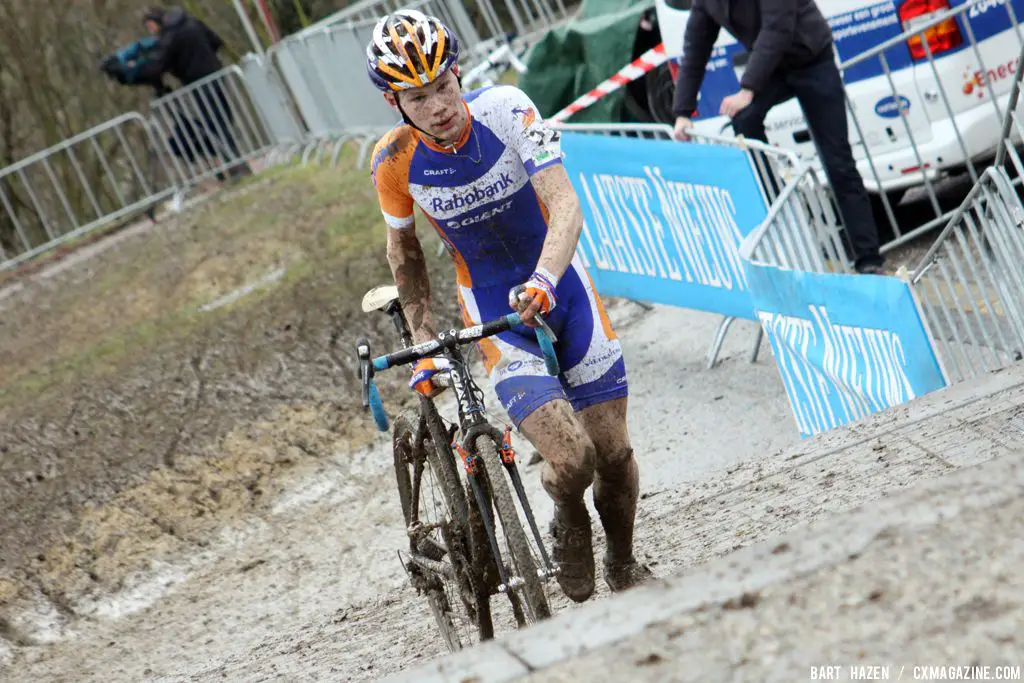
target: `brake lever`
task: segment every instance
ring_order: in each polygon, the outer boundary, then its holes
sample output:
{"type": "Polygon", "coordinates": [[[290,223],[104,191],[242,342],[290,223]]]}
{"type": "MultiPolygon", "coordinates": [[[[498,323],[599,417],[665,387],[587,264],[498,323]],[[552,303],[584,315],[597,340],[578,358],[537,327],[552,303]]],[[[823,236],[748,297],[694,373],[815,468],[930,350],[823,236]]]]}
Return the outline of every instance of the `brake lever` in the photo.
{"type": "Polygon", "coordinates": [[[373,367],[370,358],[370,348],[368,340],[364,339],[357,340],[356,350],[359,363],[359,372],[362,388],[362,405],[365,409],[370,407],[369,393],[370,391],[370,383],[373,376],[373,367]]]}

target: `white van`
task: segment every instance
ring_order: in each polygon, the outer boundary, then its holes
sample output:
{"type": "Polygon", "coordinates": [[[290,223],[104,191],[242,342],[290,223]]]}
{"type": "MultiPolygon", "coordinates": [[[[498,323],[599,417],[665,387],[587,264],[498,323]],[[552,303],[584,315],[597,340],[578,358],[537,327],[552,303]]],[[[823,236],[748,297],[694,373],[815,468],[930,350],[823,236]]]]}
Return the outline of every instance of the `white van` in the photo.
{"type": "MultiPolygon", "coordinates": [[[[964,171],[968,158],[975,163],[990,158],[999,140],[1001,118],[1006,109],[1022,45],[1014,17],[1024,20],[1024,0],[891,0],[879,3],[868,0],[817,0],[832,27],[839,63],[848,65],[854,58],[885,46],[883,50],[842,70],[856,120],[850,119],[850,135],[862,177],[871,192],[886,192],[893,200],[909,187],[924,184],[924,175],[934,179],[964,171]],[[941,18],[926,34],[932,60],[918,37],[908,38],[910,30],[917,30],[941,18]],[[863,135],[873,160],[874,173],[858,140],[863,135]]],[[[728,118],[717,115],[722,98],[738,90],[746,49],[722,29],[703,82],[695,126],[709,133],[729,132],[728,118]]],[[[765,121],[769,142],[792,150],[821,172],[806,123],[795,99],[773,108],[765,121]]],[[[675,56],[670,64],[673,78],[682,52],[684,31],[692,0],[655,0],[661,35],[669,55],[675,56]]]]}

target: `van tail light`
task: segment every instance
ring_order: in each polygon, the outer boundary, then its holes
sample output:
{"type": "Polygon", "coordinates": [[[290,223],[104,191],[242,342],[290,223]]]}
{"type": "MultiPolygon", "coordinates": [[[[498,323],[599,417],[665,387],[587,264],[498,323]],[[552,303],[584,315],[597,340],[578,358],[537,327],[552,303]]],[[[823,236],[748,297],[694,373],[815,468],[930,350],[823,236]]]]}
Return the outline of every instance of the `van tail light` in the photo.
{"type": "MultiPolygon", "coordinates": [[[[909,31],[928,23],[941,13],[950,10],[948,0],[906,0],[899,6],[899,15],[904,31],[909,31]]],[[[955,48],[964,42],[956,19],[951,17],[931,26],[923,31],[928,49],[934,57],[955,48]]],[[[907,43],[913,60],[918,61],[925,59],[928,55],[921,33],[916,33],[908,38],[907,43]]]]}

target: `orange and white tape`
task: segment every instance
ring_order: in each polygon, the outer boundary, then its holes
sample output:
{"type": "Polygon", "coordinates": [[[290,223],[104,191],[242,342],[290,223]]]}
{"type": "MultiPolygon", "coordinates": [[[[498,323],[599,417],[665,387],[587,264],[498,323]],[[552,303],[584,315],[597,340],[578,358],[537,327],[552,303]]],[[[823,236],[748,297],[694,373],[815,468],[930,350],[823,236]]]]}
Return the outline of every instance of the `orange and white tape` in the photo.
{"type": "Polygon", "coordinates": [[[663,44],[659,44],[639,57],[614,75],[551,117],[551,121],[563,121],[578,112],[588,107],[600,99],[639,78],[667,61],[668,57],[663,44]]]}

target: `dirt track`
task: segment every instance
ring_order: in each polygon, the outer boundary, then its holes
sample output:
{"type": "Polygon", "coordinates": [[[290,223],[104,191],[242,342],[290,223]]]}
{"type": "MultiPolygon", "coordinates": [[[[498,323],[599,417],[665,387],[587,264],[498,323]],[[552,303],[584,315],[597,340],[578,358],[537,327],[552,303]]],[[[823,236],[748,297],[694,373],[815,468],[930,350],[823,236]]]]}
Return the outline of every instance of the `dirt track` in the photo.
{"type": "MultiPolygon", "coordinates": [[[[39,277],[4,301],[0,355],[0,503],[6,514],[0,533],[0,636],[27,645],[54,637],[66,625],[94,612],[102,596],[127,589],[133,575],[173,556],[202,551],[223,526],[272,505],[290,471],[368,442],[368,424],[351,410],[357,400],[351,348],[361,332],[378,338],[386,320],[366,321],[356,307],[362,291],[390,276],[377,251],[382,239],[368,206],[363,173],[298,171],[281,178],[259,180],[156,229],[128,240],[52,277],[39,277]],[[269,290],[252,293],[234,305],[201,314],[198,307],[280,267],[289,269],[285,279],[269,290]],[[28,606],[44,610],[43,628],[27,625],[21,616],[28,606]]],[[[451,300],[439,282],[439,301],[451,300]]]]}
{"type": "MultiPolygon", "coordinates": [[[[386,319],[369,319],[356,309],[363,291],[388,279],[376,210],[365,202],[369,187],[360,171],[269,178],[115,248],[4,300],[0,362],[0,503],[7,514],[0,535],[0,662],[9,661],[9,679],[66,681],[372,679],[442,652],[423,605],[408,587],[395,553],[403,537],[387,451],[356,403],[351,347],[364,332],[381,345],[394,343],[386,319]],[[283,266],[285,279],[222,309],[200,314],[197,308],[283,266]]],[[[878,482],[846,493],[832,485],[838,475],[808,470],[748,489],[736,488],[766,471],[783,470],[777,455],[798,440],[768,348],[754,367],[745,362],[752,330],[742,322],[733,327],[720,368],[704,370],[703,353],[717,322],[712,316],[661,308],[648,313],[627,302],[613,302],[611,313],[624,339],[631,382],[631,425],[643,479],[638,543],[658,574],[667,574],[882,492],[911,478],[939,474],[934,462],[912,460],[893,470],[876,471],[870,463],[848,463],[836,472],[878,482]]],[[[452,302],[449,269],[427,250],[435,265],[435,302],[452,302]]],[[[397,375],[381,382],[392,415],[410,398],[397,375]]],[[[534,467],[525,476],[541,521],[551,514],[534,467]]]]}

